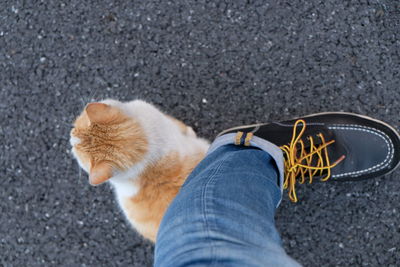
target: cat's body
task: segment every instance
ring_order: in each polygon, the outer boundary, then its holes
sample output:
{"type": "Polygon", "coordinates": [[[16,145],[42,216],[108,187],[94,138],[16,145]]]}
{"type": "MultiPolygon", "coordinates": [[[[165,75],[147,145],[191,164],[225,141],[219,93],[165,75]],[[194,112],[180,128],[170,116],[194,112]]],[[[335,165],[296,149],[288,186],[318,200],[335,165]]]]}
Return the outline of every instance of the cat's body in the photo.
{"type": "Polygon", "coordinates": [[[150,240],[155,241],[160,222],[168,206],[176,195],[189,174],[204,156],[208,148],[208,143],[204,139],[198,138],[191,128],[179,121],[161,112],[153,106],[140,100],[124,103],[113,100],[106,100],[99,103],[93,103],[89,104],[75,122],[74,128],[71,132],[71,138],[72,150],[81,167],[89,173],[90,183],[95,185],[108,181],[112,184],[119,204],[127,218],[137,231],[150,240]]]}

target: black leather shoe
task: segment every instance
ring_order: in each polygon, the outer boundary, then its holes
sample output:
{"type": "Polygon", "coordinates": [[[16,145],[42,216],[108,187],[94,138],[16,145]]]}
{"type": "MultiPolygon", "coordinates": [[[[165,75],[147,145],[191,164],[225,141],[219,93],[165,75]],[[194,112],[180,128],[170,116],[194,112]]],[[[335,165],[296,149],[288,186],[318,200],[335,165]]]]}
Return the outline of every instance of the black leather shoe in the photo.
{"type": "Polygon", "coordinates": [[[306,179],[311,183],[313,178],[319,177],[323,181],[330,179],[339,181],[352,180],[361,180],[386,175],[399,166],[400,156],[400,135],[393,127],[381,121],[365,116],[349,113],[328,112],[309,115],[301,118],[285,121],[236,127],[226,130],[219,134],[236,133],[235,144],[248,146],[252,137],[256,136],[272,143],[280,147],[284,154],[285,168],[284,188],[289,188],[289,196],[291,200],[296,202],[295,186],[296,182],[304,183],[306,179]]]}

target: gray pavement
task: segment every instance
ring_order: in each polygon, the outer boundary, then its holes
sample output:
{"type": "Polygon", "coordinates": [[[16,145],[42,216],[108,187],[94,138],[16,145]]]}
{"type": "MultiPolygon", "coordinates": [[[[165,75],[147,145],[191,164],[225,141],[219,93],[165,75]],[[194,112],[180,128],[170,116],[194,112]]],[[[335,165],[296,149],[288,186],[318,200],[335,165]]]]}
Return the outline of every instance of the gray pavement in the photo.
{"type": "MultiPolygon", "coordinates": [[[[0,266],[151,266],[153,259],[153,246],[134,232],[126,222],[117,206],[109,186],[89,187],[86,174],[81,174],[71,155],[68,139],[71,123],[86,102],[108,97],[123,100],[142,98],[190,124],[201,136],[211,139],[222,129],[246,123],[280,120],[311,113],[331,110],[356,112],[387,121],[399,129],[400,99],[400,3],[394,0],[331,0],[231,1],[182,0],[178,1],[92,1],[43,1],[1,0],[0,5],[0,266]]],[[[398,266],[400,262],[400,171],[390,176],[356,183],[318,183],[298,189],[301,200],[297,205],[289,203],[286,196],[277,214],[277,224],[287,252],[305,266],[398,266]]]]}

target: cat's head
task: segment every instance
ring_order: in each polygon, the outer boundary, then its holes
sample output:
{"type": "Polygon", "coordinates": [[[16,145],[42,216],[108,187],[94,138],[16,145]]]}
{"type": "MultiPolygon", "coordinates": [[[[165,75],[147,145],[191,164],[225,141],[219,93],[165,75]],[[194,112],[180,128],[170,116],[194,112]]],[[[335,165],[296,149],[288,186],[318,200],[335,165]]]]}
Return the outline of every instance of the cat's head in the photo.
{"type": "Polygon", "coordinates": [[[70,135],[70,140],[72,147],[72,152],[82,168],[89,173],[89,182],[93,185],[101,184],[109,179],[117,173],[128,169],[135,164],[142,160],[147,151],[147,140],[142,129],[137,121],[123,112],[119,106],[124,105],[120,102],[114,101],[110,104],[98,102],[88,104],[80,115],[76,119],[70,135]]]}

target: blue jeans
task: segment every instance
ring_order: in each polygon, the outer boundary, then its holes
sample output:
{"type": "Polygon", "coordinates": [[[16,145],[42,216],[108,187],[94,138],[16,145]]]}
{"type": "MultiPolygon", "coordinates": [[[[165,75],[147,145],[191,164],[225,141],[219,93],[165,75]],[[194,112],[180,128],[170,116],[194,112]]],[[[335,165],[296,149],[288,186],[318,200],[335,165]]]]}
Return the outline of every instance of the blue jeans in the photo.
{"type": "Polygon", "coordinates": [[[281,191],[278,186],[279,176],[274,159],[266,152],[253,147],[242,147],[231,145],[223,145],[213,151],[195,168],[166,212],[159,229],[155,250],[155,266],[169,267],[194,266],[300,266],[287,255],[281,245],[281,240],[274,223],[275,210],[281,199],[281,191]]]}

